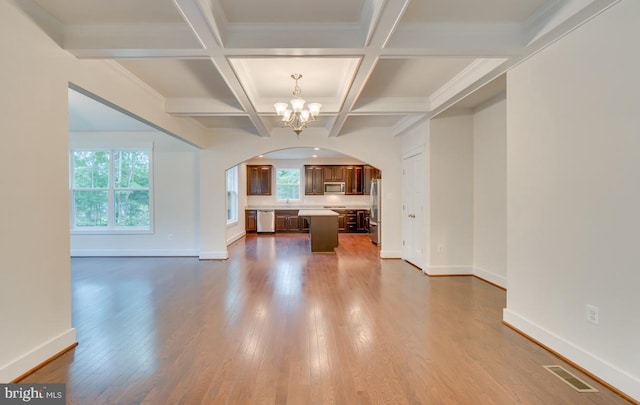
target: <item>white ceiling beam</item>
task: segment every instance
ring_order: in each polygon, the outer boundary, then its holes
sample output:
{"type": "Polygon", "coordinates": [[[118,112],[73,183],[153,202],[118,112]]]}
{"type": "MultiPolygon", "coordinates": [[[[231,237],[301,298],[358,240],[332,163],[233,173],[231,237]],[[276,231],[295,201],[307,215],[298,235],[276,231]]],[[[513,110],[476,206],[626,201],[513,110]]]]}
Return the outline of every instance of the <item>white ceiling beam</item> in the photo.
{"type": "Polygon", "coordinates": [[[211,49],[223,46],[223,39],[211,10],[211,3],[207,0],[172,0],[176,8],[182,16],[184,20],[198,40],[201,45],[204,49],[211,49]]]}
{"type": "Polygon", "coordinates": [[[540,40],[546,36],[551,36],[558,37],[557,32],[566,32],[579,26],[597,15],[611,6],[619,2],[621,0],[567,0],[562,2],[550,2],[547,6],[542,7],[533,14],[524,25],[525,44],[529,46],[540,40]]]}
{"type": "Polygon", "coordinates": [[[380,50],[384,48],[390,39],[410,1],[411,0],[389,0],[384,6],[376,25],[368,47],[359,67],[343,104],[343,107],[337,117],[333,126],[329,132],[329,136],[338,136],[347,119],[349,113],[354,107],[365,85],[377,62],[380,50]]]}
{"type": "Polygon", "coordinates": [[[209,98],[205,99],[184,99],[173,98],[165,100],[165,112],[173,115],[196,116],[246,116],[245,111],[235,106],[237,104],[235,99],[227,100],[213,99],[209,98]]]}
{"type": "Polygon", "coordinates": [[[426,113],[421,115],[409,115],[403,118],[397,123],[393,127],[392,132],[394,136],[400,136],[415,125],[420,122],[427,118],[426,113]]]}
{"type": "Polygon", "coordinates": [[[393,38],[388,45],[387,49],[402,48],[413,49],[418,48],[423,49],[440,50],[448,55],[455,54],[461,52],[492,50],[503,50],[508,54],[524,49],[525,39],[523,25],[518,23],[485,23],[481,24],[461,23],[432,23],[416,25],[403,25],[395,32],[393,38]]]}
{"type": "Polygon", "coordinates": [[[378,97],[380,98],[368,99],[358,99],[358,108],[354,108],[351,113],[351,115],[390,114],[407,113],[405,114],[422,113],[430,112],[430,101],[428,97],[378,97]]]}
{"type": "Polygon", "coordinates": [[[254,125],[260,137],[269,137],[270,133],[268,128],[256,110],[246,92],[237,77],[228,59],[224,56],[212,57],[211,59],[221,75],[223,79],[254,125]]]}
{"type": "Polygon", "coordinates": [[[64,27],[63,47],[67,50],[76,49],[80,50],[121,49],[160,50],[189,50],[198,49],[199,45],[189,28],[184,23],[150,23],[146,24],[125,24],[93,25],[72,25],[64,27]]]}
{"type": "Polygon", "coordinates": [[[430,105],[434,111],[441,107],[472,85],[493,72],[508,60],[503,58],[496,58],[494,59],[478,59],[475,61],[433,93],[430,97],[430,105]]]}
{"type": "Polygon", "coordinates": [[[211,52],[210,59],[233,94],[244,112],[254,125],[259,136],[266,137],[270,136],[269,130],[251,102],[223,51],[223,40],[222,33],[212,13],[212,7],[209,0],[172,0],[183,16],[183,17],[198,38],[204,48],[211,52]]]}

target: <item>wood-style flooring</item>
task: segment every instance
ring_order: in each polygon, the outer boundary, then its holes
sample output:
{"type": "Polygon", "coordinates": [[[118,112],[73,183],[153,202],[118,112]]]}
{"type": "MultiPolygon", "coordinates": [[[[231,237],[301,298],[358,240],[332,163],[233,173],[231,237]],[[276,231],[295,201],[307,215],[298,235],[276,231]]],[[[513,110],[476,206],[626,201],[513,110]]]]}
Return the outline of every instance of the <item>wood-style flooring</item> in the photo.
{"type": "Polygon", "coordinates": [[[337,254],[310,254],[307,234],[276,236],[251,236],[232,244],[228,261],[199,261],[195,258],[72,258],[72,292],[73,320],[79,346],[26,378],[21,382],[66,383],[69,404],[519,404],[627,404],[625,400],[502,324],[505,291],[472,277],[428,277],[403,260],[379,260],[379,250],[365,235],[341,234],[337,254]],[[559,363],[600,390],[596,393],[577,393],[541,366],[559,363]]]}

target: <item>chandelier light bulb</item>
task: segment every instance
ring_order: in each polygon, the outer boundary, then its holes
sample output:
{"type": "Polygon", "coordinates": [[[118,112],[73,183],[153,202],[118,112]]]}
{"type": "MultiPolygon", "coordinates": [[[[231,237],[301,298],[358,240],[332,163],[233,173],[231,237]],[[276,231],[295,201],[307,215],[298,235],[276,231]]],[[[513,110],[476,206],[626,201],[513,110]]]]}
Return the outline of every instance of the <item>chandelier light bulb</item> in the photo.
{"type": "Polygon", "coordinates": [[[279,102],[274,104],[274,107],[276,111],[277,115],[281,116],[284,114],[288,107],[288,104],[283,102],[279,102]]]}
{"type": "Polygon", "coordinates": [[[306,110],[305,107],[305,100],[301,98],[302,91],[298,84],[298,80],[302,78],[302,75],[298,73],[294,73],[290,77],[295,80],[295,86],[292,94],[294,98],[288,103],[282,102],[278,102],[273,105],[276,112],[277,116],[281,117],[282,124],[291,128],[298,136],[306,126],[310,122],[317,120],[322,105],[318,103],[309,103],[306,110]]]}
{"type": "Polygon", "coordinates": [[[302,112],[303,108],[304,108],[305,100],[299,98],[295,98],[290,101],[290,103],[292,107],[294,113],[298,113],[302,112]]]}
{"type": "Polygon", "coordinates": [[[319,103],[311,103],[307,106],[312,117],[314,117],[318,116],[321,108],[321,104],[319,103]]]}

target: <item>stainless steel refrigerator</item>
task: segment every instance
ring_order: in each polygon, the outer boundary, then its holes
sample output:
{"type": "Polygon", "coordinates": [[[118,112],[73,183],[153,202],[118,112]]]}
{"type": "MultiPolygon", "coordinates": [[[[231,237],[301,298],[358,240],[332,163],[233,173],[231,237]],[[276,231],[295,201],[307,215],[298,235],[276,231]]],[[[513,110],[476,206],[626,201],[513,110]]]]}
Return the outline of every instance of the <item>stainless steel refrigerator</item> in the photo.
{"type": "Polygon", "coordinates": [[[379,246],[381,245],[381,179],[371,179],[370,196],[370,206],[369,233],[371,242],[379,246]]]}

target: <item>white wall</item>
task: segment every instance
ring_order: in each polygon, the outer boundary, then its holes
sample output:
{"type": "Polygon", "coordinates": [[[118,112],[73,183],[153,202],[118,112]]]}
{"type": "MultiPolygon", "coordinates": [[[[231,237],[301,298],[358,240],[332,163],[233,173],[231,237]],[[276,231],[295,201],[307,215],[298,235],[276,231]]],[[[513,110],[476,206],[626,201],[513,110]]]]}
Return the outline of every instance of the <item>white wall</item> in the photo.
{"type": "Polygon", "coordinates": [[[496,284],[506,288],[507,277],[506,254],[506,220],[507,216],[506,195],[506,98],[502,95],[475,110],[473,116],[473,258],[474,274],[496,284]]]}
{"type": "Polygon", "coordinates": [[[431,275],[436,274],[472,274],[473,270],[473,117],[469,114],[461,114],[432,119],[430,123],[429,145],[430,161],[429,169],[430,181],[429,189],[430,199],[430,260],[427,273],[431,275]]]}
{"type": "Polygon", "coordinates": [[[0,232],[0,316],[2,323],[0,337],[0,382],[10,381],[75,342],[75,332],[71,325],[71,314],[68,169],[68,115],[67,108],[68,86],[71,82],[112,102],[143,118],[187,139],[194,145],[206,144],[202,129],[190,120],[172,117],[164,112],[163,101],[122,75],[121,71],[108,62],[79,60],[62,50],[11,2],[0,2],[0,66],[1,110],[0,129],[4,152],[0,167],[3,173],[1,186],[7,195],[2,200],[2,224],[0,232]]]}
{"type": "Polygon", "coordinates": [[[71,234],[71,256],[199,256],[199,215],[198,180],[199,170],[197,149],[168,135],[157,132],[109,133],[70,133],[71,147],[90,147],[97,146],[124,147],[145,144],[153,145],[153,234],[119,234],[115,235],[95,234],[71,234]]]}
{"type": "Polygon", "coordinates": [[[639,71],[640,1],[623,0],[597,17],[508,73],[507,123],[508,279],[506,321],[640,401],[640,282],[638,236],[640,225],[640,135],[639,71]],[[599,306],[599,325],[588,323],[586,317],[586,304],[599,306]]]}
{"type": "Polygon", "coordinates": [[[10,381],[45,359],[75,342],[75,331],[71,326],[68,220],[67,133],[67,86],[63,68],[64,60],[48,37],[34,29],[31,23],[6,2],[0,2],[0,52],[3,56],[0,62],[0,109],[2,116],[0,123],[3,151],[0,161],[2,198],[0,238],[0,382],[4,383],[10,381]]]}
{"type": "Polygon", "coordinates": [[[382,214],[386,224],[383,230],[381,257],[400,257],[400,141],[381,129],[374,129],[352,133],[344,137],[327,137],[309,127],[297,140],[294,133],[287,131],[279,132],[268,138],[260,138],[241,132],[235,132],[231,130],[218,130],[211,133],[211,145],[201,153],[201,216],[201,247],[200,258],[205,259],[222,259],[228,257],[226,246],[226,234],[225,195],[215,190],[224,190],[225,179],[223,174],[227,168],[267,152],[293,147],[317,147],[338,151],[379,168],[382,172],[385,179],[383,197],[382,214]]]}

